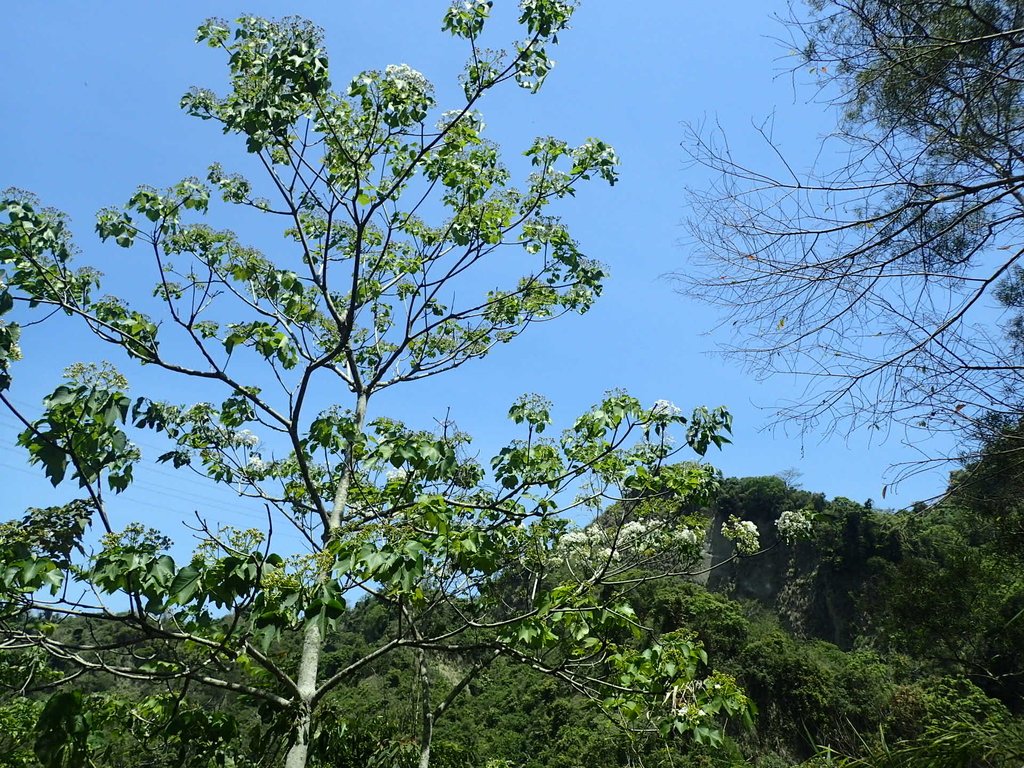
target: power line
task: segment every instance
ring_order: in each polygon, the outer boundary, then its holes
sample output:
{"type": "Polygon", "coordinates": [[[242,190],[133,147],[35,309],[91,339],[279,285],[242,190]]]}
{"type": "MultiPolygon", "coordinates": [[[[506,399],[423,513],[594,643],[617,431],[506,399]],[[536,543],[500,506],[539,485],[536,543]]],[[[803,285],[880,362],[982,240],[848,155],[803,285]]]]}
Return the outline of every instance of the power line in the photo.
{"type": "MultiPolygon", "coordinates": [[[[136,477],[128,488],[139,487],[173,497],[183,501],[230,513],[263,518],[260,514],[243,510],[230,506],[222,499],[211,499],[204,493],[188,491],[141,477],[136,477]]],[[[226,496],[230,491],[223,485],[211,480],[205,483],[194,478],[180,477],[154,468],[151,463],[140,462],[135,466],[141,466],[145,473],[154,473],[190,484],[204,492],[208,492],[213,488],[218,493],[226,496]]],[[[7,464],[6,466],[40,478],[38,473],[26,468],[7,464]]],[[[14,446],[0,445],[0,450],[20,454],[14,446]]],[[[246,499],[246,501],[259,501],[255,499],[246,499]]],[[[245,498],[236,494],[235,498],[245,498]]]]}
{"type": "MultiPolygon", "coordinates": [[[[229,504],[226,498],[210,499],[210,491],[226,496],[231,493],[230,489],[209,478],[204,482],[201,475],[195,471],[178,473],[168,472],[152,459],[141,458],[136,464],[136,476],[124,495],[118,495],[110,505],[112,513],[120,515],[120,508],[125,504],[171,513],[180,519],[184,509],[136,498],[131,489],[153,492],[163,498],[182,502],[182,507],[192,507],[192,511],[215,512],[238,518],[265,521],[266,515],[229,504]],[[163,476],[174,481],[174,485],[159,482],[146,476],[151,474],[163,476]],[[194,486],[195,491],[181,489],[182,484],[194,486]]],[[[41,474],[26,466],[19,466],[6,462],[0,462],[0,467],[42,480],[41,474]]],[[[0,427],[22,430],[24,425],[7,413],[0,411],[0,427]]],[[[306,541],[290,522],[286,528],[277,534],[301,541],[306,541]]],[[[0,451],[24,457],[24,453],[11,443],[0,443],[0,451]]],[[[158,447],[149,442],[132,439],[136,445],[153,450],[162,450],[168,446],[158,447]]],[[[28,407],[37,408],[18,398],[12,398],[13,402],[28,407]]],[[[234,498],[247,501],[259,501],[236,494],[234,498]]]]}
{"type": "MultiPolygon", "coordinates": [[[[185,498],[181,492],[171,490],[166,487],[148,483],[144,481],[135,481],[129,488],[140,486],[144,490],[153,490],[161,493],[163,497],[181,501],[190,507],[198,503],[202,512],[207,510],[231,516],[264,521],[266,516],[253,511],[228,507],[228,506],[197,497],[185,498]]],[[[177,518],[179,523],[184,523],[183,509],[157,503],[148,499],[139,499],[132,496],[121,495],[110,505],[112,513],[120,515],[122,506],[128,505],[171,513],[177,518]]],[[[38,473],[28,468],[0,461],[0,467],[41,479],[38,473]]],[[[289,538],[293,537],[300,542],[306,540],[294,528],[290,521],[288,526],[278,533],[289,538]]]]}

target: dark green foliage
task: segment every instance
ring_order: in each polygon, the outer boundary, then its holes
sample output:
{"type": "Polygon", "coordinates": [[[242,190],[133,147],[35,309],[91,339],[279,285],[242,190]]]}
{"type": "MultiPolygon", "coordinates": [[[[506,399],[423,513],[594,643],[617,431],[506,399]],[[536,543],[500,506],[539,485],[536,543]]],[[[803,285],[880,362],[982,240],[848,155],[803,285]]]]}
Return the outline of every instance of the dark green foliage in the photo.
{"type": "MultiPolygon", "coordinates": [[[[987,467],[974,467],[974,477],[988,477],[993,485],[985,497],[961,492],[937,508],[905,514],[882,513],[864,505],[792,489],[776,477],[725,481],[720,508],[758,522],[764,536],[781,510],[801,506],[823,512],[812,541],[775,547],[770,558],[746,560],[730,586],[757,575],[779,580],[780,589],[764,604],[741,602],[687,580],[640,582],[630,596],[637,620],[658,635],[692,633],[709,653],[704,672],[733,674],[757,707],[753,727],[729,720],[725,741],[713,748],[689,740],[627,733],[614,727],[588,700],[549,676],[502,658],[481,669],[436,725],[430,764],[447,768],[609,768],[641,764],[649,768],[696,768],[812,766],[934,766],[938,768],[995,768],[1019,759],[1024,733],[1019,719],[1022,663],[1020,550],[1008,546],[996,519],[988,517],[999,483],[987,467]],[[829,605],[849,632],[846,649],[816,637],[810,615],[829,605]]],[[[273,709],[199,688],[157,698],[102,673],[79,678],[68,691],[10,696],[0,701],[2,768],[72,765],[86,751],[95,765],[130,768],[145,754],[145,764],[162,767],[235,765],[244,768],[277,765],[287,745],[273,709]]],[[[417,687],[413,650],[398,650],[363,666],[329,697],[315,721],[310,763],[318,768],[407,768],[418,759],[417,687]]],[[[344,609],[323,659],[324,674],[333,676],[380,645],[397,630],[400,612],[385,603],[365,600],[344,609]]],[[[50,631],[63,642],[115,643],[134,631],[129,623],[59,620],[50,631]]],[[[31,655],[6,653],[1,680],[14,690],[33,668],[40,684],[59,677],[62,665],[31,655]]],[[[430,662],[436,695],[443,698],[482,655],[433,655],[430,662]]],[[[292,673],[298,664],[298,637],[286,631],[267,650],[283,669],[292,673]]],[[[166,651],[155,642],[136,646],[159,662],[166,651]]],[[[440,628],[452,619],[442,605],[431,618],[440,628]]],[[[239,680],[263,673],[250,665],[239,680]]]]}
{"type": "Polygon", "coordinates": [[[720,494],[716,500],[716,509],[725,517],[734,514],[738,516],[753,513],[758,515],[759,519],[774,521],[783,510],[810,507],[820,512],[825,506],[825,498],[823,494],[816,494],[801,490],[792,486],[779,476],[760,476],[745,478],[728,478],[723,482],[720,494]]]}
{"type": "Polygon", "coordinates": [[[72,768],[86,763],[89,751],[88,746],[89,726],[84,713],[83,697],[80,691],[73,690],[60,692],[51,697],[41,712],[36,726],[35,755],[45,768],[72,768]]]}
{"type": "Polygon", "coordinates": [[[761,622],[760,629],[734,662],[742,672],[742,682],[759,707],[757,741],[808,758],[821,743],[842,747],[852,747],[856,732],[875,729],[885,721],[894,693],[892,663],[870,652],[845,652],[833,645],[820,641],[800,642],[767,622],[761,622]]]}
{"type": "Polygon", "coordinates": [[[33,748],[36,738],[37,725],[42,707],[40,702],[26,699],[7,701],[0,708],[0,768],[24,768],[37,765],[33,748]]]}
{"type": "Polygon", "coordinates": [[[464,698],[452,712],[450,721],[442,726],[442,733],[449,738],[462,740],[479,758],[494,757],[524,768],[569,768],[585,758],[596,768],[613,768],[623,763],[629,741],[606,720],[597,715],[582,699],[571,696],[554,681],[506,663],[496,664],[481,678],[472,695],[464,698]]]}
{"type": "Polygon", "coordinates": [[[1010,559],[993,551],[992,544],[971,544],[972,534],[978,534],[976,520],[939,513],[915,521],[907,535],[907,551],[899,563],[883,562],[868,592],[869,616],[877,628],[879,643],[929,661],[941,669],[964,675],[1020,712],[1024,687],[1024,579],[1020,559],[1010,559]]]}
{"type": "MultiPolygon", "coordinates": [[[[348,720],[342,710],[324,712],[323,721],[314,737],[311,765],[315,768],[405,768],[416,764],[419,754],[419,745],[409,734],[409,730],[384,716],[359,720],[348,720]]],[[[463,748],[439,739],[433,745],[431,751],[431,765],[437,768],[474,768],[475,764],[463,748]]]]}
{"type": "Polygon", "coordinates": [[[733,657],[745,644],[749,631],[749,624],[739,604],[721,595],[713,593],[692,582],[681,580],[654,585],[638,592],[636,603],[643,620],[663,632],[684,628],[695,632],[712,659],[733,657]]]}

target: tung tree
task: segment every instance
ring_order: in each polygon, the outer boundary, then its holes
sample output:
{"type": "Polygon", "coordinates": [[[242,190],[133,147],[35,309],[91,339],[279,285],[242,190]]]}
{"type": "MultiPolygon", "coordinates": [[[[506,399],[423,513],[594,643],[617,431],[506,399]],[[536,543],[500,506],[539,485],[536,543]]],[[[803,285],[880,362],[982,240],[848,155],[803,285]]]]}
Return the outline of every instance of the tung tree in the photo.
{"type": "MultiPolygon", "coordinates": [[[[699,560],[704,520],[679,510],[697,508],[714,488],[717,473],[699,461],[673,465],[670,433],[682,426],[683,443],[698,454],[724,442],[731,423],[725,410],[698,409],[690,419],[662,400],[651,409],[615,391],[553,439],[547,401],[524,396],[508,412],[522,433],[484,466],[468,453],[469,438],[445,420],[435,432],[418,431],[370,409],[379,392],[452,371],[545,320],[587,311],[601,291],[605,268],[585,256],[551,207],[587,180],[616,181],[617,156],[606,142],[538,138],[524,151],[533,171],[515,185],[476,108],[483,94],[509,81],[535,93],[553,66],[546,51],[568,26],[575,4],[561,0],[523,0],[519,22],[525,36],[508,55],[481,48],[490,2],[454,3],[442,26],[470,49],[457,105],[442,111],[425,76],[403,64],[333,83],[318,29],[301,20],[210,20],[199,27],[198,40],[226,54],[231,84],[226,96],[194,88],[181,101],[186,112],[241,138],[261,171],[261,183],[213,164],[204,180],[189,178],[165,188],[141,187],[122,208],[103,209],[96,220],[99,237],[151,260],[156,306],[142,297],[103,296],[98,272],[72,266],[73,248],[63,218],[19,194],[2,203],[0,310],[0,398],[24,424],[19,441],[52,481],[78,486],[82,497],[62,507],[32,510],[0,536],[3,644],[56,658],[69,675],[94,672],[151,682],[165,693],[203,685],[258,701],[289,768],[314,760],[317,713],[333,691],[386,654],[412,659],[418,687],[417,761],[429,765],[433,724],[487,664],[502,656],[558,677],[635,730],[719,740],[723,718],[746,713],[746,700],[728,677],[705,675],[703,650],[690,636],[647,637],[624,596],[641,580],[690,570],[699,560]],[[174,561],[165,535],[140,523],[116,531],[106,508],[107,494],[128,488],[141,455],[128,433],[148,429],[168,442],[159,460],[266,505],[267,527],[245,531],[219,528],[200,510],[200,546],[186,563],[174,561]],[[164,391],[131,396],[123,376],[103,367],[78,365],[35,417],[17,410],[7,395],[18,348],[18,318],[34,309],[69,316],[131,361],[163,373],[164,391]],[[376,600],[396,617],[395,629],[368,652],[327,675],[322,661],[350,598],[376,600]],[[285,242],[266,252],[207,222],[216,196],[282,225],[285,242]],[[112,643],[70,639],[53,628],[68,616],[118,628],[112,643]],[[174,390],[186,379],[210,394],[202,403],[177,403],[174,390]],[[278,552],[272,535],[286,526],[302,538],[302,551],[278,552]],[[460,680],[436,680],[432,661],[457,658],[460,680]],[[298,646],[294,665],[270,652],[284,641],[298,646]],[[569,521],[587,515],[594,521],[577,531],[569,521]]],[[[81,706],[81,697],[60,696],[54,706],[81,706]]],[[[255,763],[279,760],[269,749],[255,763]]]]}

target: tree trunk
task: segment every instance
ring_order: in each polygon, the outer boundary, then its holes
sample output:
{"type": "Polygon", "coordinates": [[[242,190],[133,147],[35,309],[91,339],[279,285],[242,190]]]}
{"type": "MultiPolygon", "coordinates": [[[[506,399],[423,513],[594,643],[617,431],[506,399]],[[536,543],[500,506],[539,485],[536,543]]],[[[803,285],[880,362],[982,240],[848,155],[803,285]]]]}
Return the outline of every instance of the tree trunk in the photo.
{"type": "Polygon", "coordinates": [[[421,744],[418,768],[429,768],[430,752],[433,727],[433,714],[431,710],[431,699],[429,669],[427,663],[427,655],[424,649],[417,650],[418,674],[420,685],[421,711],[421,744]]]}
{"type": "MultiPolygon", "coordinates": [[[[324,639],[317,622],[309,622],[305,628],[297,684],[299,696],[299,710],[295,720],[294,739],[285,758],[285,768],[306,768],[312,730],[313,700],[317,690],[318,674],[324,639]]],[[[345,467],[335,492],[330,516],[322,537],[324,545],[328,545],[340,526],[342,514],[347,504],[347,498],[355,468],[355,462],[350,450],[345,459],[345,467]]],[[[365,423],[367,400],[366,395],[358,395],[355,413],[355,430],[360,433],[365,423]]],[[[331,569],[327,568],[317,576],[322,581],[331,577],[331,569]]]]}
{"type": "Polygon", "coordinates": [[[299,712],[296,717],[294,739],[288,751],[285,762],[285,768],[306,768],[312,727],[312,699],[316,691],[317,676],[322,648],[322,638],[318,623],[312,622],[306,626],[304,637],[297,684],[300,697],[299,712]]]}

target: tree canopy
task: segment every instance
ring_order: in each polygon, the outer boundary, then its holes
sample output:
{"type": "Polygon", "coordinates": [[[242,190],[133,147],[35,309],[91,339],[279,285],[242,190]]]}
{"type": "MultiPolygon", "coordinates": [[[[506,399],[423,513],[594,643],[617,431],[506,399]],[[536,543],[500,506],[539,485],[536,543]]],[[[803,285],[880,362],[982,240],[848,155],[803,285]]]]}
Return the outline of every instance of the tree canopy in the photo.
{"type": "MultiPolygon", "coordinates": [[[[198,759],[226,762],[231,723],[173,703],[197,686],[258,703],[264,743],[248,760],[297,768],[314,763],[333,693],[363,669],[393,655],[412,668],[417,702],[416,761],[429,765],[435,726],[472,682],[499,658],[542,672],[578,691],[630,731],[716,743],[728,718],[748,716],[748,701],[729,675],[709,672],[701,642],[685,632],[652,636],[623,597],[641,583],[696,569],[707,522],[696,512],[716,487],[717,472],[698,458],[727,442],[732,420],[726,410],[699,408],[688,417],[666,400],[646,406],[623,392],[611,392],[554,438],[549,402],[526,394],[508,411],[520,434],[483,465],[469,450],[470,438],[445,418],[434,432],[416,430],[372,410],[379,392],[454,371],[545,320],[589,309],[601,291],[606,269],[586,256],[552,209],[586,181],[616,182],[617,154],[599,138],[574,146],[553,137],[539,137],[522,152],[533,170],[515,184],[476,107],[484,93],[509,82],[534,93],[553,66],[547,51],[568,26],[576,4],[559,0],[523,0],[518,22],[523,36],[507,53],[483,47],[492,4],[455,2],[443,16],[442,29],[465,42],[470,57],[459,79],[463,99],[443,110],[425,76],[401,63],[334,82],[318,28],[301,19],[209,19],[198,28],[197,41],[223,53],[229,66],[227,94],[194,87],[182,99],[183,110],[241,140],[262,172],[258,181],[212,164],[205,179],[187,178],[167,187],[141,186],[124,205],[99,211],[98,236],[148,261],[151,295],[105,296],[99,270],[80,267],[65,217],[22,192],[4,199],[0,224],[0,399],[24,425],[18,441],[53,483],[75,487],[81,497],[56,508],[32,509],[0,530],[3,643],[6,649],[54,659],[69,679],[92,673],[146,682],[163,695],[148,703],[174,734],[198,728],[209,741],[174,742],[184,752],[212,744],[198,759]],[[265,504],[267,523],[245,531],[221,526],[200,508],[194,528],[201,542],[186,562],[173,557],[167,535],[140,520],[118,531],[106,511],[107,497],[130,486],[141,452],[131,439],[143,429],[166,441],[158,460],[265,504]],[[20,355],[19,322],[79,322],[124,362],[160,372],[158,391],[132,392],[126,377],[110,366],[87,362],[71,367],[37,414],[24,412],[7,395],[20,355]],[[332,663],[347,604],[359,596],[381,606],[388,617],[384,633],[332,663]],[[208,222],[234,205],[280,225],[284,242],[262,248],[208,222]],[[300,535],[302,551],[281,551],[273,535],[283,527],[300,535]],[[181,402],[182,381],[204,393],[200,402],[181,402]],[[300,650],[283,661],[271,651],[287,640],[300,650]],[[438,679],[436,661],[449,659],[458,673],[438,679]],[[85,622],[86,632],[60,631],[69,618],[85,622]]],[[[79,764],[89,748],[80,692],[55,694],[41,715],[36,755],[47,766],[79,764]]]]}

